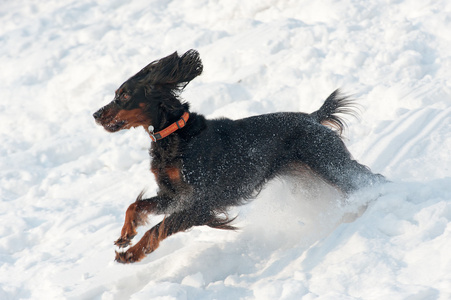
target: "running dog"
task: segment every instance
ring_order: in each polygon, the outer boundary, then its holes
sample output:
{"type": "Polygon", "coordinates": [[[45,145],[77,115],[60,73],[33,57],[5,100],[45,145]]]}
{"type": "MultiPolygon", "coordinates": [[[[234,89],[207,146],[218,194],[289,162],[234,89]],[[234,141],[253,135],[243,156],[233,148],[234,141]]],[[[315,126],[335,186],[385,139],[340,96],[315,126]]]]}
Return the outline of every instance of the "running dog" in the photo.
{"type": "Polygon", "coordinates": [[[205,225],[219,229],[235,229],[227,213],[228,208],[243,204],[255,197],[268,181],[278,176],[309,170],[347,195],[360,188],[383,182],[385,177],[373,173],[365,166],[353,160],[340,136],[345,124],[339,114],[352,113],[353,101],[334,90],[319,109],[313,113],[289,112],[272,113],[236,120],[223,118],[208,120],[202,115],[189,110],[189,104],[180,100],[179,96],[187,84],[202,73],[203,66],[197,51],[191,50],[180,56],[176,53],[152,62],[135,75],[123,83],[115,93],[114,100],[94,113],[95,121],[109,132],[115,132],[133,127],[143,126],[152,141],[150,150],[151,168],[159,187],[156,196],[144,199],[143,193],[128,207],[120,238],[114,243],[119,247],[128,247],[136,233],[137,227],[145,224],[148,214],[165,214],[164,220],[146,232],[139,242],[124,252],[116,252],[116,260],[121,263],[130,263],[139,261],[158,247],[160,242],[167,237],[195,226],[205,225]]]}

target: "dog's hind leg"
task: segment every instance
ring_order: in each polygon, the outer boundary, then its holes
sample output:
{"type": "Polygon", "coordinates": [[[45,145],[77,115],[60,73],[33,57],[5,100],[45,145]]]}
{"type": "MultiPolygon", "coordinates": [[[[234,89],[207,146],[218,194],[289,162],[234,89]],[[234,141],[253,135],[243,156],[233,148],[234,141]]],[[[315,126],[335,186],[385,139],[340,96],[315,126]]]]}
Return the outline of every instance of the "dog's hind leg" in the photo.
{"type": "Polygon", "coordinates": [[[386,182],[385,178],[379,174],[372,173],[370,169],[354,160],[350,157],[342,158],[338,159],[338,163],[334,165],[329,165],[328,168],[327,175],[332,183],[336,185],[342,190],[347,193],[352,192],[364,187],[386,182]]]}
{"type": "Polygon", "coordinates": [[[386,182],[385,178],[381,175],[372,173],[370,169],[354,160],[341,139],[337,136],[333,135],[323,136],[318,143],[311,143],[309,147],[304,147],[302,156],[302,160],[314,171],[327,181],[336,186],[344,192],[349,193],[361,188],[375,184],[386,182]]]}
{"type": "Polygon", "coordinates": [[[130,205],[126,211],[125,219],[124,224],[122,228],[120,237],[114,244],[121,248],[128,246],[133,238],[137,233],[136,228],[147,223],[147,215],[155,211],[157,204],[158,197],[154,197],[149,199],[142,199],[143,193],[140,193],[136,201],[130,205]]]}

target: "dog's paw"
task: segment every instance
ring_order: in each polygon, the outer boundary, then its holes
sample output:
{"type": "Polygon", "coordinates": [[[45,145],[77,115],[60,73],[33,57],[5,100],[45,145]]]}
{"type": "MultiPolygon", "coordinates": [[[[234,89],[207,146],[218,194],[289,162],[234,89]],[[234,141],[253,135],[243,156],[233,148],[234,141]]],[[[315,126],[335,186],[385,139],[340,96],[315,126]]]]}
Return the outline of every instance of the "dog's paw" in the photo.
{"type": "Polygon", "coordinates": [[[141,260],[146,256],[144,252],[133,248],[131,248],[124,252],[119,252],[115,251],[116,255],[115,260],[116,262],[125,264],[137,262],[141,260]]]}
{"type": "Polygon", "coordinates": [[[134,236],[129,237],[128,236],[124,237],[121,237],[116,241],[113,243],[120,248],[124,248],[130,245],[132,240],[134,236]]]}
{"type": "Polygon", "coordinates": [[[135,262],[135,260],[133,258],[133,253],[129,252],[119,252],[115,251],[116,255],[115,260],[116,262],[126,264],[135,262]]]}

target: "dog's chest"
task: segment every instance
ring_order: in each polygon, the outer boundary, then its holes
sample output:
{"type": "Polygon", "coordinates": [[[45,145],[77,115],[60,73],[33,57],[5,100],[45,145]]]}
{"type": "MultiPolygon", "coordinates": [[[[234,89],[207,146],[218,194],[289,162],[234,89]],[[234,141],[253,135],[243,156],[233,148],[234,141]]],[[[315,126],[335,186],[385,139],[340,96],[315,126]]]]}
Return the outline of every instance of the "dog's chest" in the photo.
{"type": "Polygon", "coordinates": [[[181,170],[179,167],[175,166],[163,166],[159,167],[153,166],[151,167],[151,171],[155,176],[157,181],[162,180],[168,180],[172,183],[177,183],[182,181],[182,177],[181,170]]]}
{"type": "Polygon", "coordinates": [[[171,181],[176,182],[182,181],[181,180],[181,172],[179,168],[175,167],[168,167],[164,169],[165,176],[166,175],[171,181]]]}

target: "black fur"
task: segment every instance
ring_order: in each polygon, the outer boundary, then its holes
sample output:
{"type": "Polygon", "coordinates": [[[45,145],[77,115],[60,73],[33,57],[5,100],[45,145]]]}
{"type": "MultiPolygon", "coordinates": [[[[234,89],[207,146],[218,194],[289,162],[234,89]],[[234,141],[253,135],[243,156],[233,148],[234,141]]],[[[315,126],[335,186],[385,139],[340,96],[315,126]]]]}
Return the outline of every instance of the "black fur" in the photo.
{"type": "MultiPolygon", "coordinates": [[[[204,116],[191,112],[186,126],[163,139],[153,143],[150,150],[152,171],[155,175],[159,188],[156,196],[148,199],[139,198],[128,210],[120,239],[115,243],[121,247],[128,246],[136,231],[137,220],[147,213],[166,214],[167,219],[149,231],[138,244],[122,253],[118,253],[116,259],[121,262],[137,261],[158,247],[158,242],[171,234],[188,229],[193,226],[206,225],[216,228],[233,229],[227,216],[227,209],[233,206],[240,205],[255,197],[265,184],[276,176],[289,174],[295,171],[310,170],[346,194],[363,187],[385,181],[382,176],[374,174],[366,167],[353,160],[339,135],[345,126],[343,121],[338,114],[352,113],[353,102],[337,90],[329,96],[319,110],[310,114],[295,112],[286,112],[261,115],[238,120],[223,119],[207,120],[204,116]],[[335,131],[323,124],[335,127],[335,131]]],[[[179,100],[178,95],[188,83],[202,72],[202,65],[197,51],[191,50],[180,57],[176,53],[150,64],[128,80],[119,88],[113,101],[94,114],[95,120],[110,132],[141,125],[147,129],[150,124],[158,131],[179,120],[183,113],[189,111],[189,105],[179,100]]]]}

